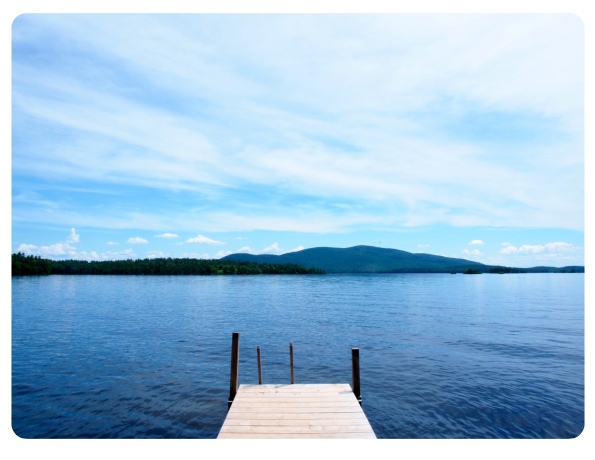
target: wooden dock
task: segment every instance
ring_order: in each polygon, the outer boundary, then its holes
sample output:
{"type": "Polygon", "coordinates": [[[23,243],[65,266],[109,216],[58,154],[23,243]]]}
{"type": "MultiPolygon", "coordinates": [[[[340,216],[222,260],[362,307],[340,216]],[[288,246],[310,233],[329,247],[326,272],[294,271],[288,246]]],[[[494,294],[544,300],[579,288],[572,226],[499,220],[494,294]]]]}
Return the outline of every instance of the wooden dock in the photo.
{"type": "Polygon", "coordinates": [[[371,438],[376,439],[374,432],[361,407],[359,375],[359,349],[352,349],[352,366],[353,388],[348,384],[295,384],[293,368],[293,347],[290,343],[290,362],[291,384],[262,384],[262,376],[259,347],[258,353],[259,385],[238,385],[239,349],[239,332],[232,335],[232,355],[229,406],[229,410],[217,439],[242,438],[371,438]]]}
{"type": "Polygon", "coordinates": [[[297,384],[269,385],[240,385],[239,389],[218,436],[222,438],[376,438],[373,430],[351,388],[348,384],[297,384]]]}

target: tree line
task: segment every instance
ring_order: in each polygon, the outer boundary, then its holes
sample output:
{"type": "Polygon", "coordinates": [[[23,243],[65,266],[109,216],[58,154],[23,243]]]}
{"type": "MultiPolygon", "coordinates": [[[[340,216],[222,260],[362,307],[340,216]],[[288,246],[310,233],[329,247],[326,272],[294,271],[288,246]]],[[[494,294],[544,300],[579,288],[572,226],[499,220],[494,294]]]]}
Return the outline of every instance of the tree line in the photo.
{"type": "Polygon", "coordinates": [[[39,256],[27,255],[19,252],[12,255],[12,276],[47,275],[55,274],[70,275],[210,275],[249,275],[272,274],[323,274],[325,271],[315,268],[308,268],[295,264],[275,264],[233,261],[214,259],[167,258],[113,260],[105,261],[67,260],[56,260],[44,259],[39,256]]]}

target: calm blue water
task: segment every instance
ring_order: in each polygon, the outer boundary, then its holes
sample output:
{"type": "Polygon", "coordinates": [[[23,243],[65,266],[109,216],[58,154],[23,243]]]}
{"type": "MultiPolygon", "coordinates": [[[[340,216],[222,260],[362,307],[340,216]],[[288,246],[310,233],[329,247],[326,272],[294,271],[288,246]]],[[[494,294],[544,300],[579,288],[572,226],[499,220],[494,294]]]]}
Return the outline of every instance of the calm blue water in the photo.
{"type": "Polygon", "coordinates": [[[379,438],[566,438],[578,436],[584,427],[584,274],[519,274],[491,275],[392,274],[378,275],[157,277],[139,276],[61,276],[12,278],[12,427],[23,438],[215,438],[226,416],[232,332],[240,332],[240,383],[257,383],[256,346],[261,346],[264,383],[289,383],[289,343],[293,342],[296,383],[351,383],[351,347],[360,347],[362,406],[379,438]]]}

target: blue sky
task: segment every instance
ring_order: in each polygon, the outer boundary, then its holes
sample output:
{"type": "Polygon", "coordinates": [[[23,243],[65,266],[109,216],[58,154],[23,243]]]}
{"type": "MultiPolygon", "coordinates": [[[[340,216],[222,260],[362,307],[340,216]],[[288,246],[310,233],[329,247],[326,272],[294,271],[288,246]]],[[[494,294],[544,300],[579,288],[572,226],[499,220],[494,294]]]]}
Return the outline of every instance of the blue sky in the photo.
{"type": "Polygon", "coordinates": [[[318,246],[347,247],[362,244],[443,255],[508,266],[584,265],[584,27],[580,18],[572,14],[397,15],[291,15],[96,15],[24,14],[15,19],[12,26],[12,250],[54,259],[71,258],[93,260],[158,257],[217,258],[233,252],[281,253],[318,246]]]}

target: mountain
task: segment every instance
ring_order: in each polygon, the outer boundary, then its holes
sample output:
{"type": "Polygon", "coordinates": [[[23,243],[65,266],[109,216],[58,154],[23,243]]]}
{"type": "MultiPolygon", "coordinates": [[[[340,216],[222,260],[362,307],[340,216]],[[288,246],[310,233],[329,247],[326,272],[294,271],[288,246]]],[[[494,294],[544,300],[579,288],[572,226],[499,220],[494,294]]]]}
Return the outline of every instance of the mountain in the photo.
{"type": "Polygon", "coordinates": [[[244,261],[273,264],[283,264],[288,263],[301,265],[308,268],[319,268],[324,270],[328,273],[404,273],[409,272],[428,273],[461,272],[472,267],[483,272],[488,272],[491,267],[480,263],[462,259],[439,256],[421,253],[411,253],[401,250],[375,247],[371,246],[357,246],[349,248],[318,247],[279,255],[255,255],[243,253],[238,253],[225,256],[221,260],[244,261]]]}
{"type": "Polygon", "coordinates": [[[349,248],[318,247],[279,255],[255,255],[243,253],[230,254],[221,260],[240,261],[273,264],[295,264],[310,268],[318,268],[330,273],[464,273],[529,273],[584,273],[584,266],[518,268],[488,265],[464,259],[446,257],[422,253],[411,253],[401,250],[361,245],[349,248]]]}

